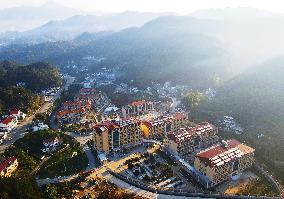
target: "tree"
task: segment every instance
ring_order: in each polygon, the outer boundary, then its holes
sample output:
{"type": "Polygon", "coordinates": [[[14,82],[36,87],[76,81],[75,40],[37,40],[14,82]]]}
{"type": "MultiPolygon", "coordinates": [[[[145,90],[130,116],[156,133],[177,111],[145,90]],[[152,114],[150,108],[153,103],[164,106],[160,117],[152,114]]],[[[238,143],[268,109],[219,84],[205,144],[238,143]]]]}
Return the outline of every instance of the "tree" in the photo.
{"type": "Polygon", "coordinates": [[[189,93],[183,98],[183,100],[182,101],[184,105],[185,105],[187,109],[192,110],[196,109],[202,102],[204,99],[204,97],[202,93],[198,91],[193,91],[189,93]]]}

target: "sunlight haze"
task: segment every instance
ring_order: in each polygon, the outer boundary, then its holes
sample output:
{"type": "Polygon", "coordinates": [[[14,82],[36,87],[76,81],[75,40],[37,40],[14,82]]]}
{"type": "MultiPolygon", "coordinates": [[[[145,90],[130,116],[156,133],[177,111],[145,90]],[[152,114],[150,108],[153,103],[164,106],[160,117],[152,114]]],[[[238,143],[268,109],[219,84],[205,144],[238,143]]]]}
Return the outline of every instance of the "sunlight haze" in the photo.
{"type": "MultiPolygon", "coordinates": [[[[121,12],[129,10],[137,11],[158,12],[175,12],[181,14],[186,14],[202,9],[216,8],[237,7],[251,7],[268,10],[272,12],[280,13],[284,13],[284,2],[280,0],[272,0],[268,1],[262,0],[198,0],[174,0],[176,1],[168,0],[127,0],[65,0],[53,0],[53,2],[74,8],[79,10],[86,11],[90,11],[121,12]]],[[[43,4],[49,2],[45,0],[11,0],[7,1],[3,0],[0,3],[0,8],[4,9],[5,8],[19,6],[39,6],[43,4]]]]}

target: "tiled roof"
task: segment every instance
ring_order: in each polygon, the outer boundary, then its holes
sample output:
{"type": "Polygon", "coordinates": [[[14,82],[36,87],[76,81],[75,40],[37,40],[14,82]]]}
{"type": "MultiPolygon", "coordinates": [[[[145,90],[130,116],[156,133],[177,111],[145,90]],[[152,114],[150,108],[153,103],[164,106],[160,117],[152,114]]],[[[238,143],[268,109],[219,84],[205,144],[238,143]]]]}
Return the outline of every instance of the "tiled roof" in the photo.
{"type": "Polygon", "coordinates": [[[0,122],[4,124],[7,125],[12,121],[16,118],[15,117],[11,115],[7,117],[0,122]]]}
{"type": "Polygon", "coordinates": [[[14,109],[9,112],[11,116],[12,115],[18,115],[20,111],[19,109],[14,109]]]}
{"type": "Polygon", "coordinates": [[[194,135],[200,135],[205,133],[209,131],[209,132],[216,129],[216,127],[209,123],[205,122],[206,123],[200,123],[197,127],[193,127],[181,128],[176,132],[169,133],[168,135],[167,135],[169,139],[174,140],[174,142],[179,143],[188,140],[194,135]]]}
{"type": "Polygon", "coordinates": [[[15,162],[16,158],[17,157],[11,156],[13,157],[10,157],[4,161],[4,162],[0,164],[0,172],[1,172],[15,162]]]}
{"type": "Polygon", "coordinates": [[[62,117],[66,115],[73,114],[84,113],[85,111],[85,109],[83,108],[79,108],[81,109],[66,110],[59,111],[57,114],[59,117],[62,117]]]}
{"type": "Polygon", "coordinates": [[[226,142],[222,144],[227,144],[223,146],[220,144],[221,145],[216,145],[197,154],[196,157],[205,162],[211,167],[220,166],[244,155],[244,154],[251,153],[255,150],[243,144],[236,140],[229,140],[226,142]]]}

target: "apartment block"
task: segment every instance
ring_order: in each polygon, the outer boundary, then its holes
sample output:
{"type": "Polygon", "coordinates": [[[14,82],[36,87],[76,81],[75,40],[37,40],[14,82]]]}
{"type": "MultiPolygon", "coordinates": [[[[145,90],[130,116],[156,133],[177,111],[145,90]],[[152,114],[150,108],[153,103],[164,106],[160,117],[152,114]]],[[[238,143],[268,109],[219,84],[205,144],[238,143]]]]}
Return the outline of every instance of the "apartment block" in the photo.
{"type": "Polygon", "coordinates": [[[93,137],[97,150],[104,152],[108,152],[112,150],[118,150],[122,147],[124,147],[136,145],[141,144],[142,140],[142,135],[140,127],[140,121],[131,119],[127,120],[123,120],[114,122],[112,121],[107,121],[94,127],[94,137],[93,137]]]}
{"type": "Polygon", "coordinates": [[[237,178],[240,173],[252,166],[254,159],[254,149],[244,144],[243,144],[236,140],[230,140],[226,141],[223,141],[220,143],[197,154],[194,162],[194,166],[196,170],[196,174],[199,175],[199,180],[203,182],[208,188],[216,185],[224,181],[228,180],[232,178],[237,178]]]}
{"type": "Polygon", "coordinates": [[[217,143],[219,139],[218,134],[218,128],[211,124],[206,122],[203,122],[194,127],[189,127],[179,128],[178,130],[171,132],[167,134],[167,145],[170,152],[180,156],[180,157],[184,158],[188,158],[188,156],[193,154],[199,150],[203,148],[208,148],[206,147],[211,146],[217,143]]]}
{"type": "Polygon", "coordinates": [[[143,134],[143,136],[147,139],[154,139],[162,136],[166,136],[166,134],[177,130],[187,124],[188,122],[187,114],[185,113],[173,113],[173,114],[166,116],[162,116],[155,118],[151,120],[145,120],[141,122],[141,127],[143,134]]]}
{"type": "Polygon", "coordinates": [[[154,103],[149,101],[142,100],[140,101],[135,101],[127,105],[122,107],[122,115],[124,118],[132,116],[135,116],[140,114],[144,114],[154,110],[154,103]]]}

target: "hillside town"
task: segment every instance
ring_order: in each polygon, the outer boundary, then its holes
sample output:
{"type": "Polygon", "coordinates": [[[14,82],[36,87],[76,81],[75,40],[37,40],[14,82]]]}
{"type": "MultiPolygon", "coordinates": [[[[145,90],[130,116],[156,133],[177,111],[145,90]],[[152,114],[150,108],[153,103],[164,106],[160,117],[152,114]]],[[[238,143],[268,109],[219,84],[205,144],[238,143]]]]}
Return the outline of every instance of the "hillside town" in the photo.
{"type": "MultiPolygon", "coordinates": [[[[198,123],[189,120],[190,112],[182,107],[179,101],[175,99],[171,102],[164,102],[146,99],[141,99],[133,101],[120,107],[115,105],[103,90],[85,83],[79,85],[78,90],[71,98],[61,103],[50,114],[47,121],[35,119],[26,133],[30,132],[34,135],[39,135],[43,132],[53,130],[65,136],[70,136],[82,146],[89,163],[87,168],[82,169],[84,173],[74,173],[69,176],[62,176],[56,175],[52,178],[39,178],[37,181],[40,187],[50,183],[75,182],[86,184],[78,190],[73,190],[73,198],[89,197],[93,186],[91,182],[103,179],[122,188],[137,186],[141,188],[149,189],[149,198],[155,198],[150,190],[174,192],[178,191],[186,193],[224,193],[232,186],[239,187],[243,182],[248,183],[252,179],[258,178],[251,169],[255,163],[254,154],[255,150],[246,144],[234,139],[223,140],[218,130],[224,129],[222,125],[218,127],[206,121],[198,123]],[[123,185],[123,180],[128,186],[123,185]]],[[[63,137],[56,135],[50,135],[42,139],[42,143],[39,149],[42,155],[40,165],[32,171],[40,175],[42,165],[58,153],[70,145],[63,137]]],[[[17,123],[25,121],[26,114],[16,109],[10,111],[1,121],[0,125],[1,131],[1,142],[5,141],[8,135],[17,128],[17,123]]],[[[17,170],[18,166],[17,157],[13,156],[2,161],[0,166],[1,176],[7,177],[17,170]]],[[[45,103],[53,103],[55,97],[60,98],[60,88],[49,91],[44,91],[45,99],[51,98],[45,103]]],[[[177,95],[169,92],[173,88],[166,82],[161,96],[170,98],[177,95]]],[[[236,126],[232,118],[225,115],[224,125],[229,128],[236,126]]],[[[78,152],[74,151],[70,158],[77,156],[78,152]]]]}

